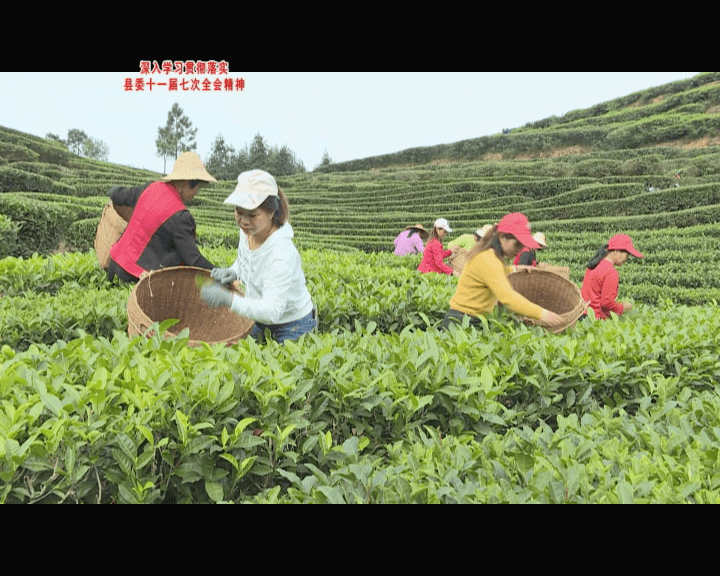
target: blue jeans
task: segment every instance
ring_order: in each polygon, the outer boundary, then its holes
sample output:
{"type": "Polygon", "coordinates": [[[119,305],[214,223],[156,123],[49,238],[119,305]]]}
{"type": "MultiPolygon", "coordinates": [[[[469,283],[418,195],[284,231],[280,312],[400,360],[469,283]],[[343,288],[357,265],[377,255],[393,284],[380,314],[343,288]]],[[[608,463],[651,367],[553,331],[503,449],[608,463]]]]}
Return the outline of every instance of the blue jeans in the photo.
{"type": "Polygon", "coordinates": [[[283,324],[269,325],[256,322],[250,334],[251,337],[260,342],[264,342],[265,338],[264,333],[266,328],[270,330],[271,337],[280,343],[287,339],[296,340],[303,334],[311,331],[317,327],[316,309],[314,307],[311,312],[305,316],[297,320],[283,324]]]}

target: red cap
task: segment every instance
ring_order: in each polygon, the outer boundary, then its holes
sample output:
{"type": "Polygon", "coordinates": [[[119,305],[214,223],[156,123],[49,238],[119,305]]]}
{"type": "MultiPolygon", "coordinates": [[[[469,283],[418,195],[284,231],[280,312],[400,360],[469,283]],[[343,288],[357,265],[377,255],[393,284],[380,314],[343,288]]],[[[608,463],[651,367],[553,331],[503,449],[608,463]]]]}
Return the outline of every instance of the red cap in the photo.
{"type": "Polygon", "coordinates": [[[635,249],[632,240],[628,235],[622,234],[618,234],[609,239],[608,245],[608,250],[625,250],[634,256],[642,259],[644,255],[635,249]]]}
{"type": "Polygon", "coordinates": [[[535,249],[542,246],[532,238],[530,225],[526,216],[521,213],[511,213],[505,215],[500,221],[497,226],[497,231],[499,232],[511,234],[526,247],[535,249]]]}

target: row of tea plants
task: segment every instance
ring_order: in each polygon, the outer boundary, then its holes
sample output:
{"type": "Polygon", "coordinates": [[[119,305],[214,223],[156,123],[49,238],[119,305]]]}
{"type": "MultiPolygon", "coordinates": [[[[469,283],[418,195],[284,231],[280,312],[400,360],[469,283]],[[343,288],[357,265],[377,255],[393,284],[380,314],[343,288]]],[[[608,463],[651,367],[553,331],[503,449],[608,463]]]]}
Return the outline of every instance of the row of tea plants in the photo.
{"type": "MultiPolygon", "coordinates": [[[[718,397],[720,312],[715,303],[689,307],[666,300],[639,304],[633,314],[603,322],[580,321],[575,330],[558,336],[516,322],[501,311],[490,316],[485,330],[436,330],[455,285],[452,277],[416,274],[413,258],[306,250],[302,253],[309,284],[320,310],[321,329],[283,347],[246,340],[232,347],[187,348],[187,334],[173,339],[126,337],[128,287],[109,287],[91,252],[0,261],[4,297],[0,298],[0,502],[420,502],[720,502],[720,401],[718,397]]],[[[210,258],[232,260],[233,250],[219,247],[209,250],[210,258]]]]}

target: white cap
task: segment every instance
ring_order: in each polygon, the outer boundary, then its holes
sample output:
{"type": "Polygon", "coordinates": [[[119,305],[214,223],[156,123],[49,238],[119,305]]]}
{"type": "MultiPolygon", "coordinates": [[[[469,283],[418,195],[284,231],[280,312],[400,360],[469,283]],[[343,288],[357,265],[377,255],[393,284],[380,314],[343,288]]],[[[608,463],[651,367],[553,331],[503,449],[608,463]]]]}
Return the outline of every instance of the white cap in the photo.
{"type": "Polygon", "coordinates": [[[224,201],[224,203],[231,204],[247,210],[253,210],[258,207],[270,196],[278,196],[278,188],[275,180],[272,175],[262,170],[256,169],[241,173],[238,177],[238,183],[235,189],[224,201]]]}
{"type": "Polygon", "coordinates": [[[436,227],[445,229],[448,233],[453,231],[449,226],[449,225],[448,221],[444,218],[439,218],[434,222],[434,226],[436,227]]]}

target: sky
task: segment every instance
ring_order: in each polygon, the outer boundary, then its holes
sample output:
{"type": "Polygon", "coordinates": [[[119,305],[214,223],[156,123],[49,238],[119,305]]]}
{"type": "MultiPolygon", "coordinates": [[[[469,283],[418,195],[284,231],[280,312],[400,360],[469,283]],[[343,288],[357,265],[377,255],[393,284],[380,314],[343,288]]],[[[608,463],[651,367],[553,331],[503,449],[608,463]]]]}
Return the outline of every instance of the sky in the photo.
{"type": "Polygon", "coordinates": [[[0,125],[45,138],[48,132],[66,139],[69,129],[80,129],[90,137],[104,141],[109,147],[109,162],[166,173],[172,170],[172,158],[165,166],[156,153],[155,140],[173,104],[177,102],[196,129],[197,152],[205,161],[218,134],[237,150],[250,143],[258,132],[269,146],[288,146],[309,172],[319,165],[326,150],[334,163],[401,151],[410,148],[445,144],[499,133],[505,128],[514,129],[531,122],[585,108],[655,86],[692,77],[698,72],[319,72],[254,72],[236,71],[229,60],[226,74],[189,73],[184,69],[155,73],[143,73],[140,67],[116,72],[0,72],[0,125]],[[182,90],[182,82],[212,83],[217,79],[233,81],[233,91],[182,90]],[[173,91],[166,86],[147,86],[151,79],[153,83],[176,81],[179,89],[173,91]],[[142,92],[135,88],[140,80],[146,85],[142,92]],[[240,79],[245,87],[236,89],[240,79]],[[126,90],[127,81],[133,89],[126,90]]]}

